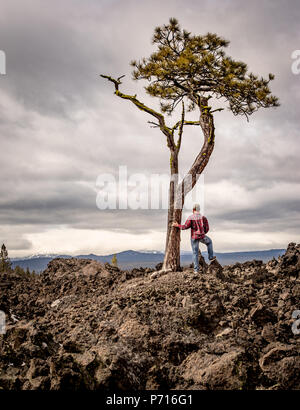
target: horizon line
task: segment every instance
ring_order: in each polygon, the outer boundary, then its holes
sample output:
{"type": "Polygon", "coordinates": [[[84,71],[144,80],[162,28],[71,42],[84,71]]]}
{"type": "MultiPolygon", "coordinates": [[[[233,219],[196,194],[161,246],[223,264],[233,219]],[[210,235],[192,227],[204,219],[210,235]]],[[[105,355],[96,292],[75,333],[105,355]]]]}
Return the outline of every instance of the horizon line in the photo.
{"type": "MultiPolygon", "coordinates": [[[[165,251],[153,250],[137,250],[130,249],[122,251],[109,253],[107,254],[97,254],[92,252],[90,253],[82,253],[70,254],[62,252],[63,253],[53,253],[47,252],[28,255],[17,257],[10,257],[10,259],[19,259],[32,258],[42,256],[42,257],[61,256],[61,255],[73,257],[83,256],[87,256],[92,255],[100,257],[106,257],[123,253],[127,252],[148,253],[158,253],[164,255],[165,251]]],[[[283,251],[288,248],[268,248],[270,249],[249,250],[245,251],[241,250],[237,251],[215,252],[215,254],[225,254],[248,253],[258,252],[279,251],[283,251]]],[[[188,250],[179,251],[181,255],[182,252],[191,254],[193,252],[188,250]]],[[[204,251],[202,253],[206,255],[207,251],[204,251]]]]}

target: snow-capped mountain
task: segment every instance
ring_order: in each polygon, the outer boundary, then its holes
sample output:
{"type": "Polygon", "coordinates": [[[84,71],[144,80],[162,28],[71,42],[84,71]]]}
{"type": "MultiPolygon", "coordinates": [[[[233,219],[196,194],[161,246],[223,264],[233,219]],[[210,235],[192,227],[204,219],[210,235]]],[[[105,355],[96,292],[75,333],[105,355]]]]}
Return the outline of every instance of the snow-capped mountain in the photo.
{"type": "Polygon", "coordinates": [[[11,261],[27,260],[34,259],[45,258],[49,258],[53,259],[54,258],[62,256],[58,254],[47,253],[45,254],[33,254],[28,256],[22,257],[11,258],[11,261]]]}

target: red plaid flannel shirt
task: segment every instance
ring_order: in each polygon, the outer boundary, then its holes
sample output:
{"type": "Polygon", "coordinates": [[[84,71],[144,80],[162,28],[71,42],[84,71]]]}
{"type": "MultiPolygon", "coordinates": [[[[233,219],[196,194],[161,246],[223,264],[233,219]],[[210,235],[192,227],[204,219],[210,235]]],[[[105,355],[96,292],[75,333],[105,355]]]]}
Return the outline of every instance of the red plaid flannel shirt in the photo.
{"type": "Polygon", "coordinates": [[[205,235],[209,230],[209,226],[207,218],[199,213],[195,213],[189,216],[184,225],[179,225],[178,227],[183,230],[191,228],[191,238],[194,239],[203,239],[205,235]]]}

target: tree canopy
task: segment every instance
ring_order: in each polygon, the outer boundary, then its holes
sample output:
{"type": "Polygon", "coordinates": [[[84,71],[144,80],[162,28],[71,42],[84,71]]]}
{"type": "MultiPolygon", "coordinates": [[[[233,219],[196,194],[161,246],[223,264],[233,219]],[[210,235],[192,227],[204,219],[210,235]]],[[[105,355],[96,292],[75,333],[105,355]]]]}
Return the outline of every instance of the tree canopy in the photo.
{"type": "Polygon", "coordinates": [[[279,106],[278,98],[272,95],[268,83],[274,79],[274,75],[270,73],[267,80],[247,71],[247,65],[241,61],[236,61],[225,53],[224,49],[229,45],[229,41],[213,33],[208,33],[204,35],[193,35],[185,30],[181,30],[178,22],[175,18],[171,18],[168,24],[156,28],[154,34],[152,42],[158,46],[156,51],[151,54],[149,58],[144,58],[140,61],[132,61],[130,65],[134,66],[133,79],[137,80],[144,79],[150,83],[145,88],[149,95],[160,98],[161,111],[171,114],[178,104],[186,97],[189,102],[188,110],[192,111],[199,102],[199,98],[207,94],[218,99],[224,98],[228,104],[228,107],[234,115],[243,115],[247,117],[260,108],[274,107],[279,106]]]}

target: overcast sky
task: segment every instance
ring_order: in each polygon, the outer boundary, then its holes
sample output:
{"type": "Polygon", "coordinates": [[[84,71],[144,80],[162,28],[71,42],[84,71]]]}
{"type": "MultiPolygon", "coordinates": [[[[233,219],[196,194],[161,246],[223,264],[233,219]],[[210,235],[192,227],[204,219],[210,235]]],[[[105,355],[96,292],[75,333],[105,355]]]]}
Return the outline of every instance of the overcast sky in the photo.
{"type": "MultiPolygon", "coordinates": [[[[204,210],[211,227],[210,233],[216,252],[285,248],[290,241],[300,242],[300,229],[299,150],[300,76],[292,73],[292,52],[300,48],[300,4],[298,0],[256,0],[249,2],[238,0],[164,0],[84,0],[30,1],[0,0],[0,49],[6,53],[6,75],[0,75],[0,177],[1,185],[0,208],[0,240],[6,244],[11,257],[50,252],[74,254],[87,253],[106,254],[129,249],[140,250],[165,250],[166,210],[99,210],[96,205],[98,175],[105,173],[118,174],[120,165],[127,166],[128,174],[169,173],[169,154],[163,135],[146,122],[152,119],[128,102],[120,99],[113,94],[112,84],[99,77],[101,73],[117,76],[126,74],[120,90],[133,94],[152,107],[158,108],[156,100],[144,94],[143,84],[132,82],[130,60],[149,56],[154,49],[151,39],[155,27],[167,23],[170,17],[176,17],[184,29],[196,34],[214,32],[231,42],[225,53],[248,64],[249,70],[266,78],[271,71],[276,77],[270,84],[273,94],[278,96],[281,104],[279,108],[262,109],[251,116],[248,123],[245,118],[234,116],[227,110],[215,114],[216,145],[204,175],[204,210]]],[[[185,129],[180,161],[182,175],[189,168],[201,146],[202,140],[200,129],[185,129]]],[[[182,250],[190,250],[189,230],[182,233],[182,250]]],[[[189,119],[197,119],[197,113],[189,113],[189,119]]],[[[173,123],[175,117],[167,120],[173,123]]],[[[184,218],[190,213],[186,210],[184,218]]]]}

